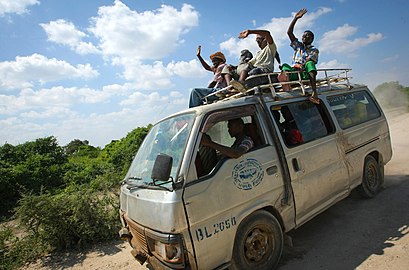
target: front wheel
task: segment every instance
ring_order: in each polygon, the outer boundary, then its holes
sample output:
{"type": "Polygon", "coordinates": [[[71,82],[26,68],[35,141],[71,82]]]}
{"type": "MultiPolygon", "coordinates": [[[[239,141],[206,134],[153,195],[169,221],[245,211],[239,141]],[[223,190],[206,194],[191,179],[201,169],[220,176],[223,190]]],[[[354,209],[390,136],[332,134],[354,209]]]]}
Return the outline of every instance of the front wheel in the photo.
{"type": "Polygon", "coordinates": [[[374,157],[369,155],[365,159],[363,175],[362,182],[360,186],[358,187],[358,191],[362,197],[367,198],[372,198],[378,193],[382,186],[383,182],[383,176],[382,171],[378,163],[374,157]]]}
{"type": "Polygon", "coordinates": [[[276,267],[280,259],[283,248],[283,232],[277,219],[271,214],[265,211],[257,211],[243,220],[237,232],[233,250],[232,263],[231,269],[244,269],[242,270],[251,269],[270,270],[276,267]]]}

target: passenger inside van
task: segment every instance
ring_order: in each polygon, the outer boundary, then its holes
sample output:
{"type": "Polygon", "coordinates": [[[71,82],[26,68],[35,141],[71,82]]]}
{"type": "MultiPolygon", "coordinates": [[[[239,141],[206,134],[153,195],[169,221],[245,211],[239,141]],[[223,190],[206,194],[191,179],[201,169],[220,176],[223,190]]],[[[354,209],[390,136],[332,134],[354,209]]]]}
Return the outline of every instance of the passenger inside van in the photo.
{"type": "Polygon", "coordinates": [[[289,106],[282,106],[280,110],[280,112],[278,110],[273,110],[273,114],[276,122],[283,137],[287,145],[293,146],[304,142],[303,137],[297,126],[294,118],[291,112],[288,107],[289,106]],[[282,116],[284,120],[283,122],[280,122],[281,117],[280,114],[281,113],[282,116]]]}
{"type": "Polygon", "coordinates": [[[233,146],[229,147],[214,142],[206,136],[202,136],[201,144],[208,147],[212,148],[219,152],[223,155],[232,158],[237,158],[241,156],[252,148],[254,147],[254,142],[250,137],[245,134],[244,129],[244,124],[243,119],[239,118],[228,120],[228,131],[230,136],[235,139],[233,146]]]}
{"type": "MultiPolygon", "coordinates": [[[[235,140],[231,147],[226,146],[219,143],[214,142],[208,134],[203,134],[199,150],[196,157],[195,164],[198,178],[199,178],[208,174],[216,167],[217,163],[222,157],[237,158],[247,152],[255,146],[252,136],[256,136],[255,137],[261,145],[261,138],[257,131],[257,126],[255,122],[244,124],[243,118],[238,118],[227,121],[228,128],[228,132],[231,138],[235,138],[235,140]],[[245,131],[245,127],[256,129],[251,131],[251,135],[247,135],[245,131]],[[218,156],[217,152],[221,155],[222,156],[218,156]]],[[[217,136],[222,134],[213,134],[217,136]]],[[[223,121],[218,124],[223,124],[223,121]]]]}

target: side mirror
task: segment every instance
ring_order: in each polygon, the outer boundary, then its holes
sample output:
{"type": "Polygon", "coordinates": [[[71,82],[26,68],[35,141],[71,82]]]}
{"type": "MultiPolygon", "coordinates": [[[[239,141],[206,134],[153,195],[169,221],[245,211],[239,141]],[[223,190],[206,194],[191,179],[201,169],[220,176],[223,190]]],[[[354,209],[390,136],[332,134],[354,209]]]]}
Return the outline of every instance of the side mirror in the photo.
{"type": "Polygon", "coordinates": [[[172,167],[173,159],[172,157],[161,153],[157,155],[152,171],[151,177],[153,180],[155,184],[156,181],[169,182],[173,180],[169,180],[172,167]]]}

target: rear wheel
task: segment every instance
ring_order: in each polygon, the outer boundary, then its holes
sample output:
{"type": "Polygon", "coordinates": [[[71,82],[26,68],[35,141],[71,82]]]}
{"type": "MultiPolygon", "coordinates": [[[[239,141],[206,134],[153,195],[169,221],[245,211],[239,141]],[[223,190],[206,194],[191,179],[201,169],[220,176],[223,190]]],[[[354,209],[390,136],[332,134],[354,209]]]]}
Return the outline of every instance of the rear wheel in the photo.
{"type": "Polygon", "coordinates": [[[233,252],[232,265],[231,269],[251,269],[270,270],[276,267],[280,259],[283,248],[283,232],[277,219],[271,214],[265,211],[258,211],[243,220],[237,232],[233,252]]]}
{"type": "Polygon", "coordinates": [[[361,185],[358,188],[360,195],[365,198],[372,198],[378,193],[382,186],[383,182],[383,171],[374,157],[369,155],[365,159],[363,176],[361,185]]]}

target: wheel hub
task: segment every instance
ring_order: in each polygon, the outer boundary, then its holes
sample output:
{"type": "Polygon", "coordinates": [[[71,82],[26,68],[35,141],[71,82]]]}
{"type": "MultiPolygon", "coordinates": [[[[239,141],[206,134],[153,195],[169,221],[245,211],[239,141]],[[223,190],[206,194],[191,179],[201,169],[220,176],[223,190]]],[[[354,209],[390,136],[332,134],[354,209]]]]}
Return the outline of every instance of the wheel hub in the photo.
{"type": "Polygon", "coordinates": [[[367,175],[366,175],[368,186],[373,188],[377,186],[377,177],[376,168],[375,170],[374,166],[369,166],[367,170],[367,175]]]}
{"type": "Polygon", "coordinates": [[[270,245],[269,240],[268,242],[269,237],[268,233],[257,228],[252,231],[252,232],[246,240],[245,245],[245,255],[247,259],[253,261],[258,262],[263,259],[263,258],[267,253],[270,247],[270,245]]]}

